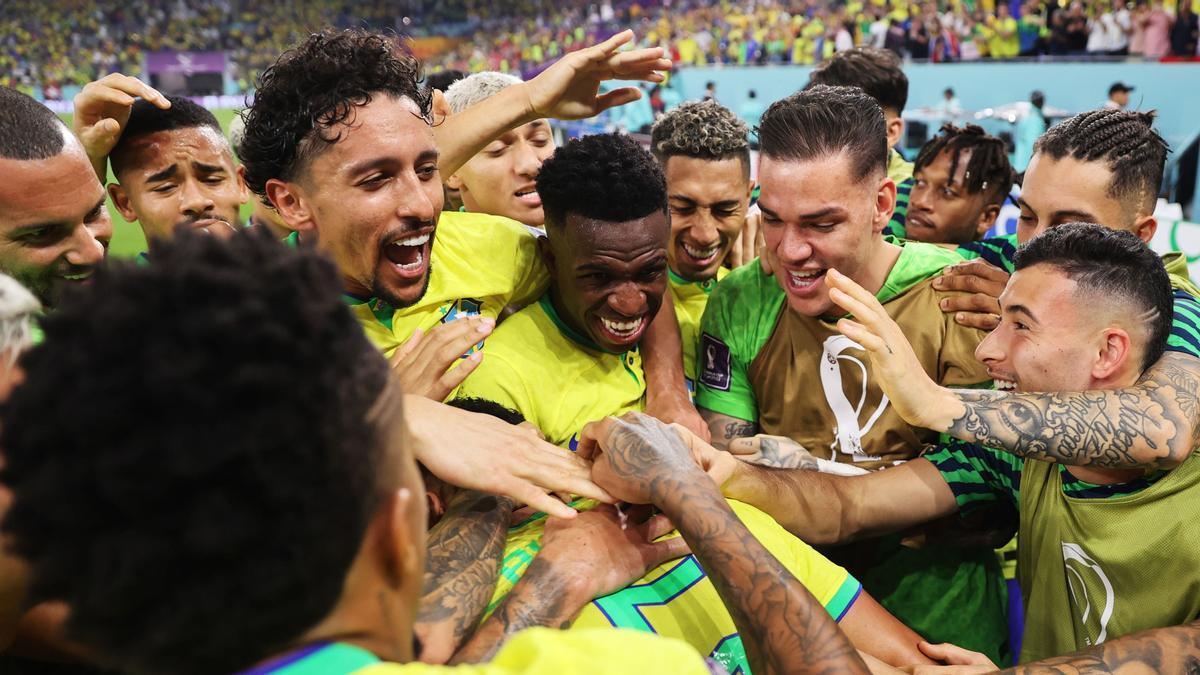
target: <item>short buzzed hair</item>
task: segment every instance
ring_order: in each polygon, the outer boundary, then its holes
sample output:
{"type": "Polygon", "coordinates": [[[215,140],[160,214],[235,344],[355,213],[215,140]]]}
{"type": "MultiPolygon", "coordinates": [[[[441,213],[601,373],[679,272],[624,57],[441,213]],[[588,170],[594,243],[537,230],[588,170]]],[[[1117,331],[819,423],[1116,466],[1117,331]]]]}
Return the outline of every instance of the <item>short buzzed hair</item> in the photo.
{"type": "Polygon", "coordinates": [[[1114,173],[1108,188],[1108,195],[1122,202],[1128,212],[1140,208],[1152,208],[1163,178],[1168,144],[1153,128],[1156,111],[1140,112],[1112,109],[1099,109],[1078,114],[1048,129],[1035,143],[1035,153],[1044,154],[1056,160],[1069,156],[1083,162],[1103,162],[1114,173]]]}
{"type": "Polygon", "coordinates": [[[7,87],[0,87],[0,158],[24,161],[49,159],[61,153],[66,143],[67,128],[63,122],[48,108],[24,93],[7,87]]]}
{"type": "Polygon", "coordinates": [[[742,160],[747,178],[749,176],[750,150],[747,125],[729,109],[712,100],[687,102],[666,113],[652,126],[650,151],[664,168],[668,159],[674,155],[714,161],[735,158],[742,160]]]}
{"type": "Polygon", "coordinates": [[[851,161],[852,175],[860,181],[875,172],[886,172],[888,153],[886,124],[880,105],[859,88],[815,85],[772,104],[763,115],[758,130],[761,154],[772,159],[788,161],[807,161],[845,152],[851,161]]]}
{"type": "Polygon", "coordinates": [[[144,99],[139,99],[133,104],[128,122],[125,126],[117,143],[110,155],[114,174],[119,174],[127,168],[128,150],[135,139],[157,132],[196,128],[209,128],[224,136],[220,124],[211,111],[182,96],[165,96],[172,105],[167,109],[162,109],[144,99]]]}
{"type": "Polygon", "coordinates": [[[892,110],[898,115],[902,113],[907,103],[909,82],[903,71],[900,57],[890,50],[870,47],[857,47],[837,54],[814,69],[810,74],[809,87],[820,85],[859,87],[886,109],[892,110]]]}
{"type": "Polygon", "coordinates": [[[453,113],[458,113],[491,97],[509,87],[522,82],[520,78],[509,74],[492,71],[485,71],[470,75],[451,84],[444,92],[446,101],[453,113]]]}

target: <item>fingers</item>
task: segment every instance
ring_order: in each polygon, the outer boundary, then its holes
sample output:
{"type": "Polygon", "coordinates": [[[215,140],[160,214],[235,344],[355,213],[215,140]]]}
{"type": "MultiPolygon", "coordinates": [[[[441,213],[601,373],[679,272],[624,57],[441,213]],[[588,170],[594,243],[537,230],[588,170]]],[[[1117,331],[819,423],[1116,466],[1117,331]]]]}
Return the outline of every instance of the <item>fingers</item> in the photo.
{"type": "Polygon", "coordinates": [[[113,73],[87,85],[76,98],[77,102],[100,101],[114,103],[128,106],[133,104],[135,98],[142,98],[163,109],[170,109],[170,102],[157,90],[136,78],[117,73],[113,73]]]}
{"type": "Polygon", "coordinates": [[[524,451],[514,454],[513,459],[515,464],[512,468],[514,475],[545,490],[574,494],[606,503],[612,503],[615,499],[591,480],[591,465],[570,451],[527,436],[524,451]]]}
{"type": "Polygon", "coordinates": [[[511,488],[504,490],[504,494],[520,502],[528,505],[551,516],[566,519],[574,519],[577,515],[576,510],[549,494],[542,492],[529,483],[514,483],[511,488]]]}
{"type": "Polygon", "coordinates": [[[949,266],[943,270],[943,277],[974,276],[984,279],[1006,283],[1009,277],[1009,273],[981,259],[976,259],[949,266]]]}
{"type": "Polygon", "coordinates": [[[652,554],[648,563],[648,567],[652,569],[666,562],[680,558],[689,554],[690,550],[686,541],[680,536],[667,539],[651,544],[652,550],[652,554]]]}
{"type": "Polygon", "coordinates": [[[595,112],[598,113],[608,109],[639,100],[642,96],[641,88],[633,87],[625,87],[613,90],[599,96],[595,100],[595,112]]]}
{"type": "Polygon", "coordinates": [[[932,285],[936,290],[945,291],[959,291],[971,293],[985,293],[997,298],[1003,291],[1009,276],[1007,272],[981,261],[971,262],[946,268],[942,276],[936,278],[932,285]]]}
{"type": "Polygon", "coordinates": [[[576,455],[585,461],[593,461],[602,451],[601,444],[603,439],[607,438],[616,424],[616,420],[611,416],[586,424],[580,433],[578,445],[576,451],[576,455]]]}
{"type": "Polygon", "coordinates": [[[745,437],[733,439],[727,446],[729,452],[734,455],[754,455],[760,452],[761,440],[757,437],[745,437]]]}
{"type": "Polygon", "coordinates": [[[648,519],[642,527],[644,533],[647,541],[653,541],[669,533],[676,528],[664,514],[655,515],[648,519]]]}
{"type": "Polygon", "coordinates": [[[827,273],[827,281],[831,289],[838,291],[848,300],[849,304],[837,303],[850,313],[861,319],[870,316],[876,315],[882,308],[875,296],[848,277],[831,268],[827,273]]]}
{"type": "Polygon", "coordinates": [[[842,319],[837,322],[837,328],[842,334],[860,344],[868,351],[876,353],[892,353],[882,337],[869,330],[861,324],[848,319],[842,319]]]}
{"type": "Polygon", "coordinates": [[[632,29],[626,29],[592,48],[593,53],[588,56],[592,58],[606,58],[614,52],[620,47],[630,42],[634,36],[632,29]]]}
{"type": "Polygon", "coordinates": [[[473,316],[463,319],[457,319],[437,326],[430,330],[418,356],[421,361],[430,360],[438,364],[443,364],[448,367],[480,341],[490,335],[495,325],[495,320],[489,317],[473,316]]]}
{"type": "Polygon", "coordinates": [[[962,295],[943,298],[939,303],[939,307],[946,313],[960,311],[999,314],[1000,308],[997,297],[984,293],[976,293],[969,295],[962,295]]]}
{"type": "Polygon", "coordinates": [[[452,367],[439,378],[431,396],[437,400],[445,400],[481,363],[483,356],[482,352],[476,351],[460,362],[456,367],[452,367]]]}
{"type": "Polygon", "coordinates": [[[927,656],[950,665],[975,666],[986,666],[995,667],[990,660],[983,654],[966,649],[950,643],[933,644],[922,640],[918,645],[920,650],[927,656]]]}
{"type": "Polygon", "coordinates": [[[424,333],[421,328],[416,328],[408,340],[401,344],[395,351],[390,361],[393,368],[404,362],[408,356],[414,352],[420,344],[424,333]]]}
{"type": "Polygon", "coordinates": [[[975,328],[987,332],[997,329],[1001,318],[996,314],[984,313],[965,313],[961,312],[955,314],[955,321],[960,325],[971,328],[975,328]]]}

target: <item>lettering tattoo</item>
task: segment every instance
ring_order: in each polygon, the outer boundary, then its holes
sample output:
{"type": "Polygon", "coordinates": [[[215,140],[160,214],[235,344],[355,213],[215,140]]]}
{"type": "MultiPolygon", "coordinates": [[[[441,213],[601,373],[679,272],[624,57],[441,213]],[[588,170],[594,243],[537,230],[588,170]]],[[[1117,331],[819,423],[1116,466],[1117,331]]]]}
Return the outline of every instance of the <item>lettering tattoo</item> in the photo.
{"type": "Polygon", "coordinates": [[[753,436],[757,430],[758,424],[701,408],[699,413],[708,425],[712,436],[712,442],[715,447],[725,449],[730,441],[737,438],[753,436]]]}
{"type": "Polygon", "coordinates": [[[1116,390],[1054,393],[1013,393],[978,390],[955,390],[966,411],[952,422],[947,431],[960,439],[1002,449],[1024,457],[1097,468],[1129,468],[1149,465],[1171,467],[1184,460],[1197,444],[1200,427],[1200,359],[1173,352],[1165,354],[1144,376],[1136,386],[1116,390]]]}
{"type": "Polygon", "coordinates": [[[1004,671],[1009,674],[1024,675],[1055,673],[1066,675],[1092,674],[1096,675],[1121,672],[1200,673],[1200,621],[1187,625],[1149,630],[1121,638],[1072,654],[1028,664],[1004,671]]]}
{"type": "Polygon", "coordinates": [[[729,507],[712,482],[703,475],[680,438],[663,425],[639,419],[632,423],[622,423],[610,437],[604,452],[616,475],[663,510],[677,527],[712,581],[738,627],[753,673],[811,672],[866,672],[866,666],[843,633],[807,589],[753,537],[729,507]]]}
{"type": "Polygon", "coordinates": [[[492,596],[505,544],[510,515],[514,506],[512,500],[474,491],[461,491],[451,501],[445,515],[430,531],[428,537],[426,570],[423,583],[423,591],[415,629],[427,653],[426,657],[441,662],[449,658],[478,623],[492,596]]]}

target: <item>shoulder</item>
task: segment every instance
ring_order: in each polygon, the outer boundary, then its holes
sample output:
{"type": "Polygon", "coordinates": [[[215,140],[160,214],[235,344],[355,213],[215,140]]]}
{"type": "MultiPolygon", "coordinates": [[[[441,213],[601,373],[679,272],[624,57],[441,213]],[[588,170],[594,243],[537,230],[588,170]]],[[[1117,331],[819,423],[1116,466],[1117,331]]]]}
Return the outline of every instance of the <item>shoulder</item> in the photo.
{"type": "Polygon", "coordinates": [[[776,279],[765,274],[759,260],[755,260],[732,271],[719,282],[709,298],[701,324],[702,331],[727,343],[742,337],[754,343],[756,338],[769,333],[785,304],[784,294],[776,279]]]}
{"type": "MultiPolygon", "coordinates": [[[[492,253],[512,247],[529,247],[531,251],[536,244],[536,236],[523,224],[507,218],[486,214],[446,211],[441,214],[436,232],[435,242],[449,248],[482,249],[492,253]]],[[[492,254],[487,259],[498,257],[492,254]]]]}

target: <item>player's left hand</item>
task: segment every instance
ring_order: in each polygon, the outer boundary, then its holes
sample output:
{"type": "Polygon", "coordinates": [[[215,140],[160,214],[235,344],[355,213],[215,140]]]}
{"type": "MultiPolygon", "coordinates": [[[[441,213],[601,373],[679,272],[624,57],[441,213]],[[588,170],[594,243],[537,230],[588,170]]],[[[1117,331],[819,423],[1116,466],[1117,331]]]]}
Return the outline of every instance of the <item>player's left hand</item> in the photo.
{"type": "Polygon", "coordinates": [[[168,109],[171,103],[158,91],[136,78],[117,73],[113,73],[88,84],[74,98],[74,112],[72,127],[97,171],[102,185],[107,179],[107,158],[117,143],[130,115],[133,104],[137,98],[142,98],[162,109],[168,109]]]}
{"type": "Polygon", "coordinates": [[[613,593],[636,581],[660,564],[689,554],[689,548],[681,536],[655,542],[674,528],[665,515],[654,515],[650,507],[636,506],[627,508],[624,518],[613,505],[600,505],[569,520],[550,517],[546,522],[543,543],[538,556],[566,578],[577,580],[586,585],[584,595],[592,599],[613,593]]]}
{"type": "Polygon", "coordinates": [[[730,267],[735,269],[740,266],[750,262],[760,256],[760,252],[765,248],[765,241],[763,237],[761,212],[756,204],[749,209],[745,218],[744,225],[736,238],[727,258],[730,267]]]}
{"type": "Polygon", "coordinates": [[[729,443],[728,450],[740,460],[749,463],[773,468],[819,470],[818,460],[805,447],[788,437],[761,434],[750,437],[736,438],[729,443]]]}
{"type": "Polygon", "coordinates": [[[601,81],[616,79],[659,83],[666,80],[662,72],[672,67],[662,48],[647,48],[618,52],[619,48],[633,40],[633,30],[626,30],[597,45],[568,53],[536,77],[522,85],[529,98],[529,107],[533,118],[553,118],[565,120],[585,119],[594,116],[607,109],[641,99],[642,93],[640,87],[622,87],[599,95],[601,81]]]}

